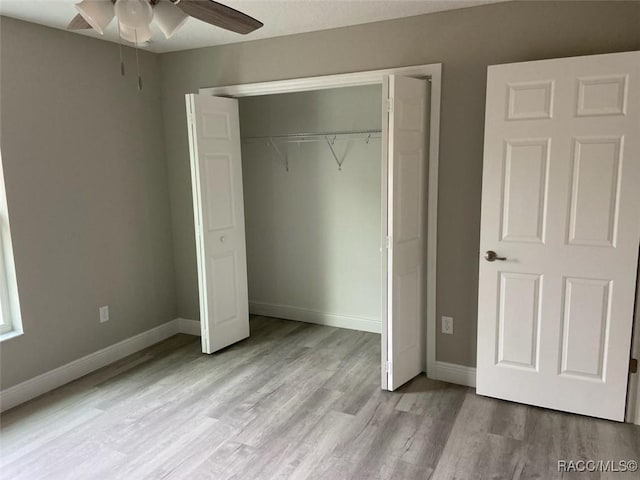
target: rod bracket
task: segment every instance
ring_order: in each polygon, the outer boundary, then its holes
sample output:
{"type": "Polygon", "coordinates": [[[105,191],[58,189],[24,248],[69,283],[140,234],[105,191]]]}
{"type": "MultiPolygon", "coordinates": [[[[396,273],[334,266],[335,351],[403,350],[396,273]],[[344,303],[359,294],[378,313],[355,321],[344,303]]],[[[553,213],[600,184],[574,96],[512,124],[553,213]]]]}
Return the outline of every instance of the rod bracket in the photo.
{"type": "Polygon", "coordinates": [[[335,151],[334,147],[334,143],[336,139],[335,135],[331,141],[328,136],[325,136],[325,138],[326,142],[329,147],[332,154],[338,166],[338,170],[341,171],[342,169],[342,165],[344,161],[344,157],[341,159],[339,159],[335,151]]]}
{"type": "Polygon", "coordinates": [[[272,137],[269,137],[268,142],[269,146],[274,150],[284,165],[285,167],[286,172],[289,172],[289,163],[287,154],[282,152],[278,147],[272,137]]]}

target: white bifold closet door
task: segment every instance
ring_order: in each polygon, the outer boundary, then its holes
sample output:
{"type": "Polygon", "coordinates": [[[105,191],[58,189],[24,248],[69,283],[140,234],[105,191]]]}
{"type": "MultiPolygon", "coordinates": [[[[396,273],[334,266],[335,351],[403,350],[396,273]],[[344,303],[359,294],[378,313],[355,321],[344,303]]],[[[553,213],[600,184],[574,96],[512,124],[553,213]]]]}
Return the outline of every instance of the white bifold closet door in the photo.
{"type": "MultiPolygon", "coordinates": [[[[210,353],[249,336],[246,253],[238,110],[237,100],[231,99],[187,94],[187,102],[197,251],[203,352],[210,353]]],[[[424,371],[423,268],[426,211],[424,207],[426,182],[427,81],[390,75],[385,81],[384,88],[389,107],[385,121],[387,147],[383,153],[387,155],[386,184],[387,204],[385,213],[387,238],[387,284],[386,294],[387,320],[384,324],[385,366],[382,387],[392,391],[424,371]]]]}
{"type": "Polygon", "coordinates": [[[480,248],[478,326],[477,393],[544,407],[621,421],[624,417],[640,237],[640,51],[493,66],[488,71],[480,248]]]}
{"type": "Polygon", "coordinates": [[[383,374],[383,386],[392,391],[423,372],[426,358],[424,349],[423,292],[423,261],[425,253],[425,223],[426,165],[427,81],[423,80],[392,75],[385,79],[383,92],[387,94],[387,109],[388,122],[383,122],[388,128],[387,171],[387,325],[383,332],[386,338],[386,370],[383,374]]]}
{"type": "Polygon", "coordinates": [[[212,353],[249,336],[249,327],[247,271],[240,138],[238,101],[234,99],[188,94],[186,100],[190,148],[196,243],[202,330],[202,348],[204,353],[212,353]]]}

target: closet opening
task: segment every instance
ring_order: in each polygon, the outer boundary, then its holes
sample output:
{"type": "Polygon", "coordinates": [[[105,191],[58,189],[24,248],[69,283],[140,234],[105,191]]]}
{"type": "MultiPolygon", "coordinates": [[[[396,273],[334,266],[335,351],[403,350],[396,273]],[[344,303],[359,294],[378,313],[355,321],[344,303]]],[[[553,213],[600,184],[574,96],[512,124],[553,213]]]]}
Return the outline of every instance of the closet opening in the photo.
{"type": "Polygon", "coordinates": [[[362,86],[239,98],[249,306],[250,314],[328,325],[376,333],[381,333],[382,263],[380,233],[382,229],[381,202],[381,85],[362,86]]]}
{"type": "Polygon", "coordinates": [[[186,96],[191,158],[203,353],[212,353],[250,335],[249,314],[363,331],[380,346],[380,364],[371,361],[372,372],[380,371],[381,389],[394,390],[424,370],[435,379],[435,295],[437,184],[441,64],[204,89],[186,96]]]}

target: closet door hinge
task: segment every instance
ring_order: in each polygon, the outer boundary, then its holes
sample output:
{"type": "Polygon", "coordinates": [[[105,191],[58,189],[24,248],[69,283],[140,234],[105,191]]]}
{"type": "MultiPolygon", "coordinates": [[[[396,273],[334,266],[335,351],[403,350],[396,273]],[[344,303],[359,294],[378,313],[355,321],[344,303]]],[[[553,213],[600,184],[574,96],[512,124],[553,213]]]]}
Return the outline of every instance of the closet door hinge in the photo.
{"type": "Polygon", "coordinates": [[[393,111],[394,104],[393,102],[393,98],[387,98],[385,103],[386,109],[386,110],[388,113],[392,113],[393,111]]]}
{"type": "Polygon", "coordinates": [[[392,238],[389,236],[387,236],[386,239],[386,245],[385,245],[387,249],[390,249],[392,245],[392,238]]]}
{"type": "Polygon", "coordinates": [[[630,365],[629,369],[630,373],[634,374],[638,372],[638,359],[632,358],[630,360],[630,365]]]}
{"type": "Polygon", "coordinates": [[[386,373],[390,373],[391,371],[391,363],[390,361],[386,361],[385,366],[385,371],[386,373]]]}

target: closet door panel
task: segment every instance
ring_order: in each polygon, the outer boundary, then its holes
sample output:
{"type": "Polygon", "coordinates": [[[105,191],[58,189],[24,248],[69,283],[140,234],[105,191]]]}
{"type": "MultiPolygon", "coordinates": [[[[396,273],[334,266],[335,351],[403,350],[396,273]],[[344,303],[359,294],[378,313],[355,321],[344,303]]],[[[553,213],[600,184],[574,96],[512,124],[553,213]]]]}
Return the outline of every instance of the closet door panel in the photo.
{"type": "Polygon", "coordinates": [[[235,99],[190,94],[186,96],[191,158],[192,184],[199,284],[202,348],[204,353],[212,353],[249,336],[248,296],[243,195],[238,105],[235,99]]]}
{"type": "Polygon", "coordinates": [[[425,131],[427,108],[427,81],[405,77],[389,76],[387,88],[389,93],[388,172],[388,242],[388,277],[387,281],[388,315],[387,342],[387,389],[394,390],[422,372],[425,355],[422,339],[424,335],[422,299],[423,285],[424,220],[426,216],[424,206],[424,197],[426,186],[425,131]]]}

